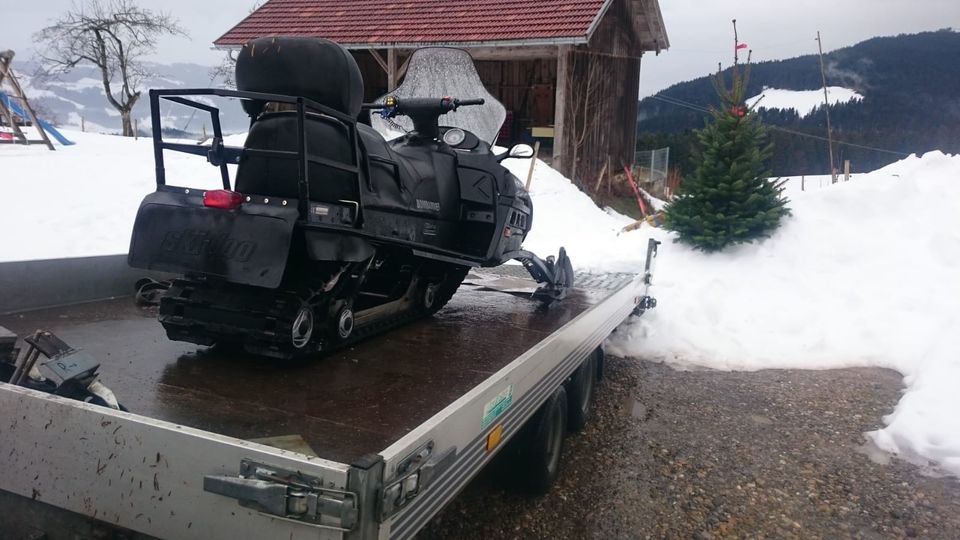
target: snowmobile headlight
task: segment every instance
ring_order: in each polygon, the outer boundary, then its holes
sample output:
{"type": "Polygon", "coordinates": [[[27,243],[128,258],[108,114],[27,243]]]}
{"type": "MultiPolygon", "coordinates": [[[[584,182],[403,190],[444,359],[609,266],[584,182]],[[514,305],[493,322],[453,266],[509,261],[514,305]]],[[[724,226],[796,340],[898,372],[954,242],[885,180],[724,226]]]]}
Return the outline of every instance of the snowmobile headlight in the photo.
{"type": "Polygon", "coordinates": [[[239,193],[227,190],[210,190],[203,193],[203,202],[204,206],[208,207],[224,209],[236,209],[242,204],[243,196],[239,193]]]}

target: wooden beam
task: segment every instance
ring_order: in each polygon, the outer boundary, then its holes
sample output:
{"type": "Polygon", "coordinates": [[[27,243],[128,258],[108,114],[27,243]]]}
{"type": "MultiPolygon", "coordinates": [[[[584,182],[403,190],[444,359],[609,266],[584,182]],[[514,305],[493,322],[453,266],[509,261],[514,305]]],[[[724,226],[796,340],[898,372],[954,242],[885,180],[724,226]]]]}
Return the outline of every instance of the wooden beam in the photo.
{"type": "Polygon", "coordinates": [[[389,74],[389,69],[387,64],[382,57],[377,51],[376,49],[370,48],[368,50],[374,59],[381,67],[385,72],[389,74]]]}
{"type": "Polygon", "coordinates": [[[569,91],[570,78],[569,59],[570,46],[562,45],[557,47],[557,79],[555,93],[554,131],[553,146],[553,158],[552,167],[563,173],[564,169],[562,163],[563,158],[562,154],[565,141],[564,127],[566,107],[569,91]]]}
{"type": "Polygon", "coordinates": [[[0,102],[0,113],[10,127],[17,140],[24,144],[28,144],[27,138],[16,123],[13,113],[9,110],[3,102],[0,102]]]}
{"type": "Polygon", "coordinates": [[[509,46],[502,47],[490,47],[470,48],[466,49],[474,60],[520,60],[543,59],[551,59],[556,57],[557,51],[557,47],[553,46],[533,46],[529,47],[509,46]]]}
{"type": "Polygon", "coordinates": [[[397,55],[396,50],[391,48],[387,52],[387,86],[388,92],[392,92],[396,89],[397,83],[397,55]]]}

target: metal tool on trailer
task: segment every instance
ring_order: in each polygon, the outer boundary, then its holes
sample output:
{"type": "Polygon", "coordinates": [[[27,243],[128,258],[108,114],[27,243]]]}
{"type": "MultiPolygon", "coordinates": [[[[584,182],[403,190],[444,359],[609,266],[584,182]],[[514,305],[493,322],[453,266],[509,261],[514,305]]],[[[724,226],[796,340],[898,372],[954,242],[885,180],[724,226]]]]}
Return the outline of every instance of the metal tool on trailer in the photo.
{"type": "Polygon", "coordinates": [[[0,504],[6,509],[0,536],[64,531],[99,534],[116,527],[160,538],[408,538],[414,535],[504,447],[526,462],[528,488],[544,489],[556,473],[564,429],[585,422],[606,336],[635,311],[652,305],[647,292],[656,245],[652,242],[644,275],[581,276],[566,300],[544,311],[526,299],[488,291],[490,275],[471,280],[455,295],[441,317],[417,322],[314,362],[293,366],[165,340],[150,316],[125,299],[0,318],[0,324],[25,334],[27,328],[46,327],[103,361],[99,373],[133,412],[123,412],[0,382],[0,504]],[[490,333],[502,338],[491,344],[490,333]]]}

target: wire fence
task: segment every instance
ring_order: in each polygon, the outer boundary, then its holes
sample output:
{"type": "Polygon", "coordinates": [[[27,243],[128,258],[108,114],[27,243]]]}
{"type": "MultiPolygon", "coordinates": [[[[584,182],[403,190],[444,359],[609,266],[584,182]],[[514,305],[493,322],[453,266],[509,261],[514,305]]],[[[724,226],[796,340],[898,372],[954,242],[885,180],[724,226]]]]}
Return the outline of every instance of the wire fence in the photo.
{"type": "Polygon", "coordinates": [[[638,150],[635,154],[635,167],[636,181],[640,184],[647,184],[652,186],[654,190],[662,193],[666,187],[669,171],[669,166],[670,148],[666,147],[661,149],[649,150],[638,150]]]}

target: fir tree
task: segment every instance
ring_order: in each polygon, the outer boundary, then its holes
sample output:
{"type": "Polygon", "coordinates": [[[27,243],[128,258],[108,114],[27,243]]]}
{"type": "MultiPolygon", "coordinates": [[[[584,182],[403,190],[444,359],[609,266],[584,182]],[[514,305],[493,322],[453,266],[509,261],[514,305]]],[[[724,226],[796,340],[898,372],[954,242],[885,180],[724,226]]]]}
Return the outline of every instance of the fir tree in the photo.
{"type": "Polygon", "coordinates": [[[712,79],[721,103],[720,109],[711,110],[712,122],[698,133],[700,150],[696,158],[696,171],[681,184],[676,197],[665,209],[665,228],[677,232],[680,241],[703,251],[718,251],[731,244],[744,243],[767,236],[779,226],[781,218],[789,214],[782,192],[782,183],[769,180],[770,172],[765,163],[772,157],[772,145],[766,142],[767,135],[756,112],[744,104],[749,72],[749,59],[743,70],[737,64],[735,55],[732,85],[728,88],[721,71],[712,79]]]}

